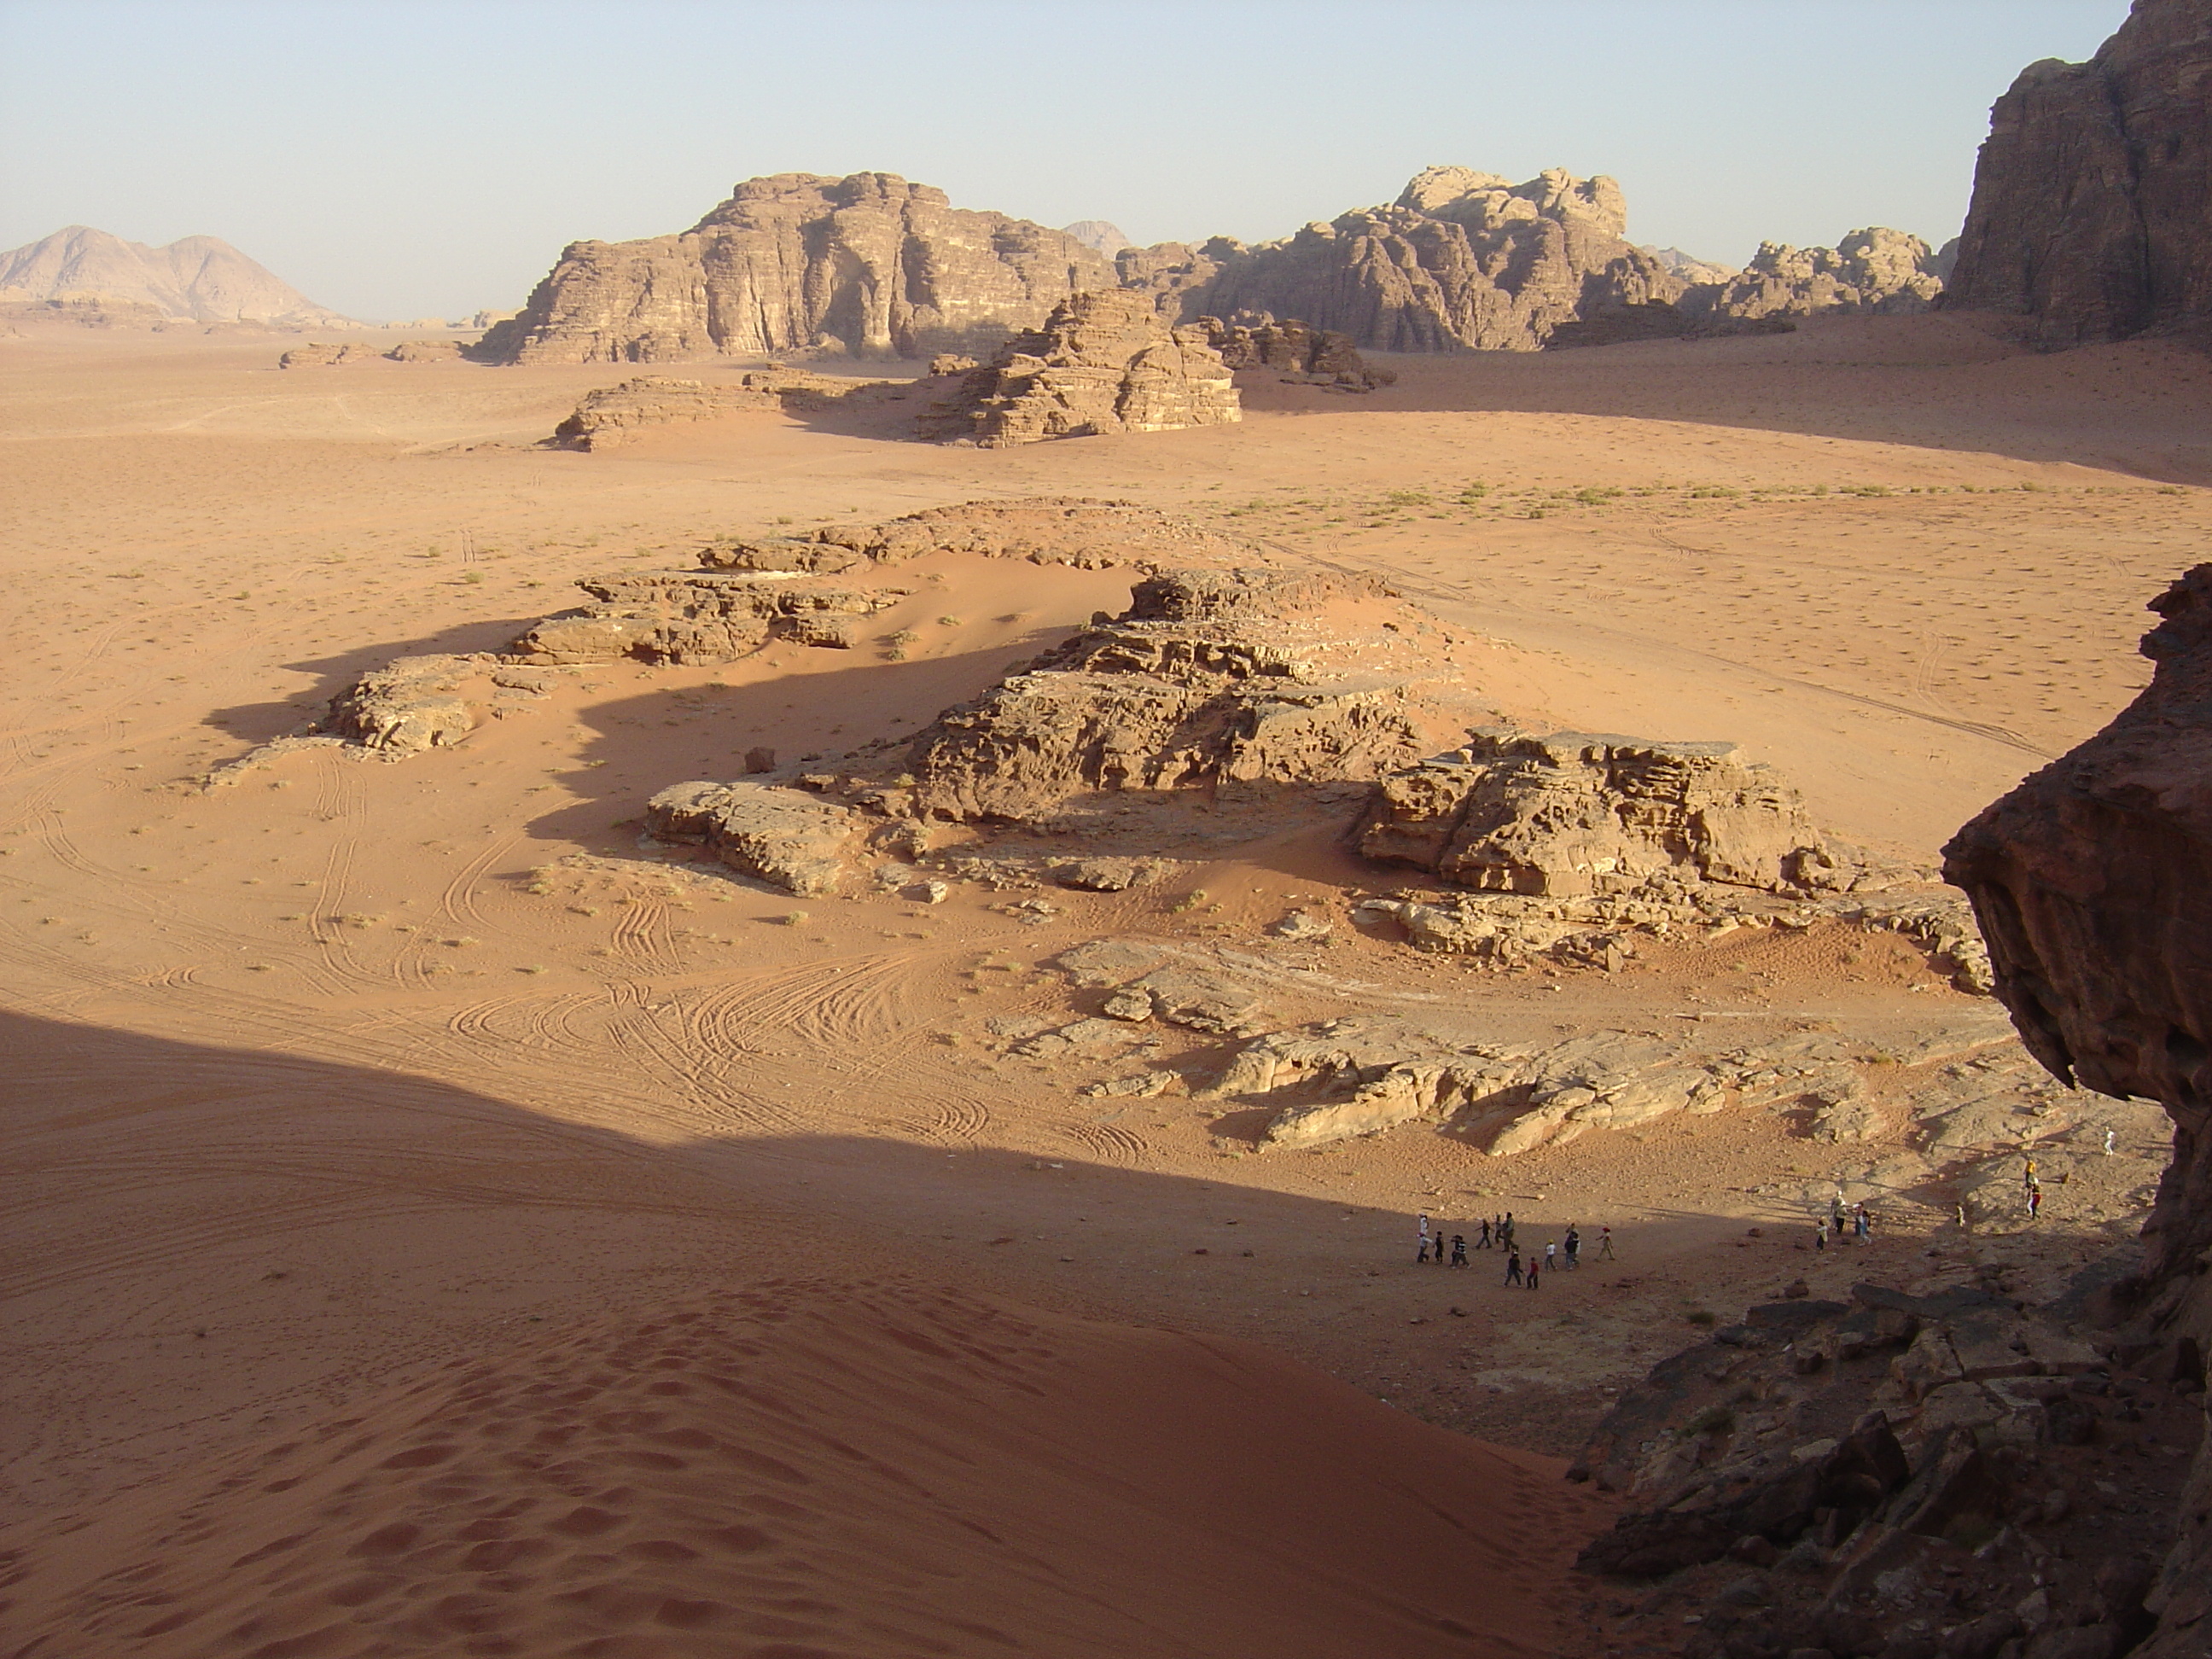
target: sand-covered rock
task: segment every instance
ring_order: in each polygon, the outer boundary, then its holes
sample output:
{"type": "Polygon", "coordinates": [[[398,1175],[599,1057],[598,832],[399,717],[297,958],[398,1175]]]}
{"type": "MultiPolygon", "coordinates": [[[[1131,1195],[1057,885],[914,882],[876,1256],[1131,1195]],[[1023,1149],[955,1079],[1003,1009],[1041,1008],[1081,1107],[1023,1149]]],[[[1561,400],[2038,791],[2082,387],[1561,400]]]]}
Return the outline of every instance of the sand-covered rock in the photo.
{"type": "Polygon", "coordinates": [[[471,655],[444,654],[398,659],[385,668],[368,672],[331,701],[330,722],[336,731],[368,748],[402,755],[460,742],[474,730],[477,720],[465,688],[484,675],[485,659],[471,655]]]}
{"type": "Polygon", "coordinates": [[[2086,64],[2046,59],[2027,66],[1992,109],[1946,305],[2018,318],[2034,339],[2049,348],[2127,337],[2152,329],[2199,326],[2212,318],[2212,123],[2207,123],[2204,88],[2212,71],[2212,16],[2197,0],[2137,0],[2125,22],[2086,64]]]}
{"type": "Polygon", "coordinates": [[[802,897],[835,892],[842,885],[863,823],[856,814],[799,791],[762,783],[696,781],[671,786],[654,793],[647,807],[648,833],[663,841],[704,845],[728,866],[802,897]]]}
{"type": "Polygon", "coordinates": [[[921,423],[925,435],[995,449],[1049,439],[1123,432],[1153,432],[1231,423],[1241,419],[1240,402],[1230,372],[1201,327],[1174,327],[1163,319],[1149,296],[1131,289],[1105,289],[1076,294],[1058,305],[1038,329],[1013,336],[988,362],[964,376],[957,391],[934,408],[921,423]]]}
{"type": "Polygon", "coordinates": [[[646,573],[584,579],[578,583],[596,603],[544,619],[518,637],[509,650],[526,662],[567,664],[607,660],[627,655],[672,662],[725,662],[744,655],[775,637],[830,648],[849,648],[859,641],[864,620],[894,604],[905,590],[878,589],[812,580],[787,573],[702,570],[675,573],[646,573]]]}
{"type": "Polygon", "coordinates": [[[924,510],[872,526],[830,526],[795,537],[724,538],[702,551],[702,561],[708,568],[836,573],[861,562],[898,563],[933,554],[952,552],[1089,569],[1121,566],[1232,564],[1251,562],[1258,552],[1251,544],[1170,514],[1127,501],[1088,497],[1052,496],[980,501],[924,510]]]}
{"type": "Polygon", "coordinates": [[[1069,293],[1115,282],[1109,261],[1073,235],[1001,214],[955,210],[943,191],[884,173],[860,173],[840,179],[795,173],[750,179],[687,232],[624,242],[572,243],[517,316],[487,331],[477,355],[495,362],[660,362],[712,356],[758,356],[819,347],[860,355],[925,357],[936,351],[988,349],[1012,332],[1036,326],[1069,293]]]}
{"type": "Polygon", "coordinates": [[[1777,773],[1729,743],[1673,742],[1568,732],[1545,737],[1498,726],[1474,731],[1465,747],[1385,776],[1358,844],[1364,856],[1430,871],[1455,884],[1489,891],[1556,896],[1704,881],[1785,892],[1827,884],[1832,863],[1798,795],[1777,773]]]}
{"type": "Polygon", "coordinates": [[[1425,732],[1443,727],[1465,702],[1432,641],[1419,641],[1403,619],[1412,615],[1373,583],[1323,575],[1178,570],[1138,583],[1128,611],[1097,621],[975,700],[948,710],[914,741],[909,761],[912,811],[925,817],[1047,820],[1073,798],[1101,792],[1210,790],[1233,784],[1296,785],[1380,776],[1421,751],[1425,732]]]}

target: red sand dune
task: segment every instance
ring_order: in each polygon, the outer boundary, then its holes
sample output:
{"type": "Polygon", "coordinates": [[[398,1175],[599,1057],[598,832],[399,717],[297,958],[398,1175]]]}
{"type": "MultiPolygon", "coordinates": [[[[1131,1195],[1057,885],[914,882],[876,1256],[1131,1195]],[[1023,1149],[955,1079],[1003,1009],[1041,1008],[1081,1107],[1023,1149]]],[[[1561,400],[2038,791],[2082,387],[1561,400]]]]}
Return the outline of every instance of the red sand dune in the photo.
{"type": "Polygon", "coordinates": [[[9,1659],[119,1655],[266,1659],[440,1654],[805,1659],[936,1655],[1261,1656],[1534,1656],[1571,1650],[1572,1551],[1607,1516],[1549,1460],[1475,1443],[1418,1421],[1279,1355],[1237,1341],[1111,1327],[982,1299],[880,1283],[848,1291],[775,1281],[632,1323],[568,1330],[494,1360],[459,1362],[277,1444],[137,1489],[87,1515],[53,1517],[21,1534],[9,1659]]]}

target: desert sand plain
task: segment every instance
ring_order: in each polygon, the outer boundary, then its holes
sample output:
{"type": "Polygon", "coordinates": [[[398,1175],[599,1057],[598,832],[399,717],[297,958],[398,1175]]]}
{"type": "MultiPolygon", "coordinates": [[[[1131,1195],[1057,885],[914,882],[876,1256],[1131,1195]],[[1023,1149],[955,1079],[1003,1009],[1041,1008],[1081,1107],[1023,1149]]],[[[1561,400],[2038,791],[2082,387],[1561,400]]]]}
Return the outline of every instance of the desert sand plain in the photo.
{"type": "MultiPolygon", "coordinates": [[[[1358,398],[1245,374],[1242,425],[976,451],[902,441],[903,415],[732,415],[592,455],[532,447],[610,369],[428,363],[278,373],[269,339],[51,331],[1,341],[7,608],[0,780],[8,1412],[0,1436],[0,1512],[19,1558],[11,1654],[1545,1653],[1604,1651],[1569,1563],[1608,1501],[1558,1476],[1612,1394],[1693,1334],[1689,1313],[1971,1263],[1942,1191],[1881,1185],[1881,1147],[1816,1146],[1771,1113],[1684,1116],[1503,1160],[1422,1126],[1310,1151],[1255,1151],[1261,1113],[1194,1097],[1084,1098],[1111,1069],[1011,1056],[983,1020],[1076,1005],[1051,957],[1107,933],[1240,952],[1285,1024],[1349,1011],[1437,1012],[1501,1042],[1698,1021],[1869,1036],[1982,1010],[1905,939],[1826,925],[1655,949],[1623,973],[1484,974],[1352,924],[1349,901],[1408,884],[1311,830],[1236,817],[1164,882],[1010,915],[1004,892],[794,901],[638,836],[644,798],[670,781],[735,775],[749,746],[827,756],[919,726],[1094,612],[1123,605],[1133,574],[942,556],[901,568],[905,657],[781,646],[719,667],[593,666],[453,747],[391,765],[331,747],[287,752],[210,789],[210,771],[302,726],[355,674],[408,651],[496,649],[595,571],[684,567],[707,538],[1042,494],[1129,499],[1252,538],[1276,562],[1372,573],[1483,643],[1480,690],[1524,726],[1735,739],[1784,771],[1833,834],[1924,860],[1978,807],[2103,724],[2145,681],[2142,605],[2201,555],[2212,512],[2212,362],[2146,341],[2037,356],[1944,314],[1814,323],[1790,336],[1395,361],[1395,386],[1358,398]],[[1412,1265],[1417,1210],[1452,1229],[1511,1209],[1527,1242],[1611,1225],[1621,1258],[1509,1291],[1486,1254],[1466,1273],[1412,1265]],[[1873,1246],[1814,1255],[1808,1215],[1839,1178],[1882,1216],[1873,1246]],[[1325,945],[1278,945],[1264,930],[1297,907],[1335,921],[1325,945]]],[[[2143,1108],[2095,1204],[2056,1196],[2033,1243],[2056,1266],[2130,1231],[2163,1154],[2164,1116],[2143,1108]]],[[[1190,1035],[1162,1062],[1203,1077],[1224,1046],[1190,1035]]]]}

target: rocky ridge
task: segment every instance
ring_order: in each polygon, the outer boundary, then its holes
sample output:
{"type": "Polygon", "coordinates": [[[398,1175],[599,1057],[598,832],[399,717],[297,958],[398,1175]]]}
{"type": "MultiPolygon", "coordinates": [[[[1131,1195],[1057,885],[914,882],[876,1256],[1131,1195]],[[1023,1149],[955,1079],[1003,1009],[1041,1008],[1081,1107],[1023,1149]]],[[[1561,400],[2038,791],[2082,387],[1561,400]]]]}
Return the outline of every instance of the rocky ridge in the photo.
{"type": "Polygon", "coordinates": [[[953,209],[944,192],[885,173],[834,178],[794,173],[748,180],[686,233],[627,242],[574,242],[516,317],[488,330],[476,354],[490,362],[656,362],[719,356],[769,356],[821,347],[860,356],[928,356],[932,352],[989,350],[1012,331],[1039,326],[1052,307],[1078,289],[1114,285],[1110,263],[1074,236],[1004,215],[953,209]]]}
{"type": "Polygon", "coordinates": [[[1230,372],[1200,327],[1170,328],[1145,295],[1111,288],[1077,293],[1058,304],[1039,328],[1012,336],[988,362],[965,374],[957,391],[934,405],[921,427],[925,436],[1000,449],[1042,440],[1123,432],[1156,432],[1236,422],[1242,410],[1230,372]]]}
{"type": "Polygon", "coordinates": [[[1945,304],[2014,318],[2035,342],[2053,349],[2160,330],[2199,328],[2212,319],[2212,120],[2208,120],[2204,89],[2212,73],[2212,16],[2197,0],[2136,0],[2127,20],[2087,64],[2045,60],[2029,65],[1994,106],[1945,304]]]}
{"type": "Polygon", "coordinates": [[[1949,1269],[1905,1289],[1862,1281],[1846,1302],[1812,1299],[1802,1283],[1658,1366],[1607,1416],[1570,1475],[1626,1493],[1632,1508],[1582,1553],[1581,1566],[1622,1580],[1662,1580],[1647,1600],[1613,1601],[1619,1638],[1647,1620],[1692,1627],[1680,1650],[1690,1659],[1825,1654],[1834,1659],[2076,1659],[2203,1651],[2154,1634],[2161,1512],[2179,1495],[2180,1466],[2157,1456],[2159,1443],[2203,1412],[2202,1355],[2143,1354],[2097,1322],[2098,1285],[2115,1270],[2101,1261],[2036,1296],[2021,1293],[2000,1255],[1972,1275],[1949,1269]]]}
{"type": "Polygon", "coordinates": [[[1911,314],[1929,310],[1945,289],[1931,248],[1918,236],[1879,227],[1854,230],[1833,248],[1802,248],[1765,241],[1745,268],[1715,284],[1698,284],[1686,292],[1679,308],[1687,313],[1749,319],[1857,313],[1887,315],[1911,314]]]}

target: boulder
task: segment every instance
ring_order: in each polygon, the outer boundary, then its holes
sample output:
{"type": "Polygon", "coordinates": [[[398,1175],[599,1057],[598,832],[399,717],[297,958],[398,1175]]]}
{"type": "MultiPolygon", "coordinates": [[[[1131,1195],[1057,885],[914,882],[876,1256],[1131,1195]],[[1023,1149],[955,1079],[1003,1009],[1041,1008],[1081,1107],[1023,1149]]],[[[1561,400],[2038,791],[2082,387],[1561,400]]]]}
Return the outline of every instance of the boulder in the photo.
{"type": "Polygon", "coordinates": [[[488,330],[475,354],[491,362],[661,362],[712,356],[763,356],[818,347],[859,355],[915,357],[988,348],[1015,331],[1035,327],[1069,293],[1115,282],[1111,263],[1085,243],[1061,232],[997,213],[955,210],[943,191],[886,173],[860,173],[840,179],[793,173],[748,180],[688,232],[631,241],[572,243],[518,315],[488,330]]]}
{"type": "Polygon", "coordinates": [[[665,787],[650,798],[647,811],[647,831],[661,841],[705,845],[726,865],[795,895],[806,896],[834,892],[840,887],[862,821],[852,811],[796,791],[758,783],[693,781],[665,787]]]}
{"type": "Polygon", "coordinates": [[[987,363],[963,376],[957,391],[933,408],[922,422],[924,435],[997,449],[1043,440],[1123,432],[1154,432],[1236,422],[1242,412],[1231,374],[1201,327],[1175,328],[1162,319],[1149,296],[1129,289],[1103,289],[1076,294],[1058,304],[1038,329],[1014,335],[987,363]]]}
{"type": "Polygon", "coordinates": [[[2207,122],[2203,89],[2212,70],[2212,18],[2199,0],[2137,0],[2127,19],[2087,64],[2044,60],[2028,66],[1993,107],[1945,305],[2014,318],[2034,341],[2050,349],[2128,337],[2148,330],[2196,327],[2212,319],[2212,125],[2207,122]]]}

